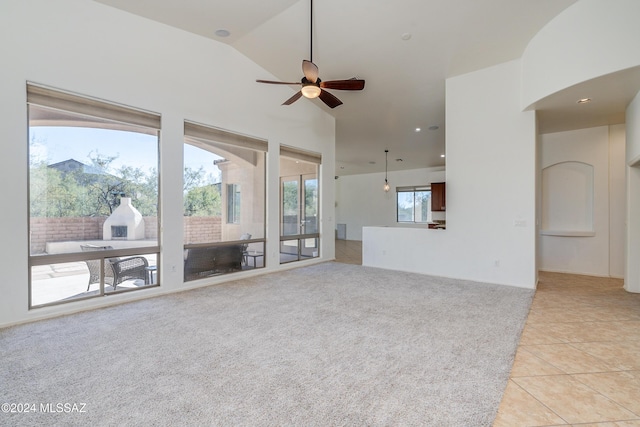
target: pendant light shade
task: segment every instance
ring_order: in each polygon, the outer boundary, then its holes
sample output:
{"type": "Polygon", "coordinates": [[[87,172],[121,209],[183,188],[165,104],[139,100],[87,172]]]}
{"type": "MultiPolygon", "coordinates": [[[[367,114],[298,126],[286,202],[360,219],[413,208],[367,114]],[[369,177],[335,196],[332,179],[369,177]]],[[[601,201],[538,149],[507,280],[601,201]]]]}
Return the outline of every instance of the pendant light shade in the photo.
{"type": "Polygon", "coordinates": [[[388,164],[388,149],[386,149],[385,152],[385,178],[384,191],[387,192],[390,190],[390,186],[388,182],[387,176],[388,170],[387,172],[388,164]]]}

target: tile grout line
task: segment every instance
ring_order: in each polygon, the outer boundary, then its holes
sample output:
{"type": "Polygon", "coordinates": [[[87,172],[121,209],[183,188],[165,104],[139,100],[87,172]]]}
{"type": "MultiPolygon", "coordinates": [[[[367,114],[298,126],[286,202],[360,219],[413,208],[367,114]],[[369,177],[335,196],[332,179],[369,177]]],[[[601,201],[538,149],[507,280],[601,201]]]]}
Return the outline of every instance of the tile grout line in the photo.
{"type": "MultiPolygon", "coordinates": [[[[533,357],[532,361],[536,360],[558,370],[561,374],[529,375],[517,377],[509,376],[509,381],[549,411],[568,425],[582,425],[598,423],[602,421],[582,422],[571,424],[515,381],[520,378],[564,376],[579,383],[592,393],[626,411],[624,417],[629,415],[640,417],[637,412],[618,402],[606,393],[606,389],[602,392],[585,383],[586,377],[581,381],[579,375],[612,375],[633,371],[640,372],[640,369],[621,368],[613,365],[587,349],[589,344],[606,345],[616,345],[629,342],[633,349],[633,343],[640,341],[640,335],[634,335],[633,330],[640,320],[640,314],[637,310],[638,299],[620,291],[620,281],[583,276],[551,274],[539,282],[525,325],[535,336],[534,340],[543,341],[536,344],[522,344],[522,337],[517,349],[527,353],[527,357],[533,357]],[[531,346],[552,346],[563,346],[593,358],[593,363],[601,363],[604,369],[593,372],[567,372],[555,363],[529,351],[531,346]],[[579,330],[573,331],[575,327],[588,329],[595,327],[602,328],[604,337],[598,341],[586,335],[580,340],[576,338],[582,335],[579,330]],[[579,302],[575,309],[567,311],[567,315],[572,321],[548,322],[549,317],[558,319],[562,317],[562,311],[573,299],[577,294],[579,302]],[[608,329],[620,330],[625,338],[618,340],[606,336],[608,329]],[[568,333],[559,335],[552,333],[553,324],[559,326],[566,325],[568,333]],[[560,342],[545,342],[545,336],[548,340],[560,342]],[[588,282],[580,284],[580,280],[588,282]]],[[[513,414],[517,408],[514,404],[510,411],[503,411],[502,414],[513,414]]],[[[639,417],[616,421],[640,421],[639,417]]],[[[579,370],[589,369],[588,363],[584,368],[579,370]]],[[[610,419],[611,424],[617,422],[610,419]]]]}
{"type": "MultiPolygon", "coordinates": [[[[558,414],[544,403],[537,398],[519,384],[514,381],[510,378],[509,379],[512,383],[523,391],[541,405],[555,415],[560,419],[564,421],[565,423],[564,425],[570,425],[570,423],[564,418],[558,414]]],[[[552,424],[555,425],[562,425],[564,424],[552,424]]]]}
{"type": "MultiPolygon", "coordinates": [[[[600,395],[619,406],[623,408],[633,414],[637,417],[639,417],[635,419],[640,419],[640,414],[626,407],[626,406],[610,397],[600,391],[595,389],[582,381],[578,378],[575,378],[575,376],[580,375],[588,375],[593,373],[579,373],[569,375],[574,379],[582,384],[586,387],[592,390],[596,393],[600,395]]],[[[599,372],[599,374],[606,373],[610,372],[599,372]]],[[[616,371],[611,373],[617,373],[622,371],[616,371]]],[[[627,420],[616,420],[619,421],[629,421],[627,420]]],[[[611,421],[614,422],[616,421],[611,421]]]]}

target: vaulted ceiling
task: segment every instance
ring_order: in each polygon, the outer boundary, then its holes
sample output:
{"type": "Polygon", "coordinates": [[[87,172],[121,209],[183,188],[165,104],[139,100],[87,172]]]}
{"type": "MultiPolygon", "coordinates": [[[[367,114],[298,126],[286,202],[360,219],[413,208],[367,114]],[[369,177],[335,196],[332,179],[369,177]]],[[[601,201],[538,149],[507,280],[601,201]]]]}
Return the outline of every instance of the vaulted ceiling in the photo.
{"type": "MultiPolygon", "coordinates": [[[[345,103],[334,109],[329,109],[318,100],[302,99],[291,105],[279,108],[295,108],[300,102],[312,102],[336,117],[336,175],[377,172],[384,171],[384,150],[389,148],[389,170],[411,169],[445,165],[445,141],[445,79],[520,57],[531,38],[551,19],[577,0],[316,0],[314,4],[313,37],[313,62],[318,65],[322,81],[355,77],[367,80],[363,92],[331,91],[345,103]]],[[[283,81],[299,81],[302,75],[301,62],[310,56],[310,0],[93,0],[230,45],[283,81]],[[217,29],[229,31],[227,38],[216,34],[217,29]]],[[[298,88],[247,83],[256,85],[256,96],[272,97],[274,104],[280,104],[298,88]]],[[[270,79],[269,75],[255,75],[256,79],[270,79]]],[[[557,108],[551,99],[548,108],[557,108]]]]}

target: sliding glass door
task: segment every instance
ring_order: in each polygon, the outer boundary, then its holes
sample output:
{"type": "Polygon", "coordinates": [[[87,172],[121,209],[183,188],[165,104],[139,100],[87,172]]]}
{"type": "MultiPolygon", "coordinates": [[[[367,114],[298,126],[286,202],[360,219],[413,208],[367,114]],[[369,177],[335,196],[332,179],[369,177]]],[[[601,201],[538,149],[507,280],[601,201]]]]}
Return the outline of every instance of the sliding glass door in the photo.
{"type": "Polygon", "coordinates": [[[281,217],[280,248],[280,263],[286,263],[319,256],[319,229],[318,224],[319,220],[318,175],[318,165],[315,163],[281,157],[281,171],[299,172],[296,174],[281,176],[280,180],[281,206],[280,213],[281,217]]]}

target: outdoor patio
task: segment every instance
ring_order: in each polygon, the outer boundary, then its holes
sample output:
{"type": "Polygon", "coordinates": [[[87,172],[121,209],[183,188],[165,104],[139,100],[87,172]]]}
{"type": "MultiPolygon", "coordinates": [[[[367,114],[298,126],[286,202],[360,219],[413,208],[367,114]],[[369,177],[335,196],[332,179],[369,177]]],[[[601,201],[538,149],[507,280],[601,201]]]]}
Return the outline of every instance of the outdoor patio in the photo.
{"type": "MultiPolygon", "coordinates": [[[[89,270],[85,261],[71,262],[37,266],[32,266],[32,284],[31,305],[35,306],[79,298],[84,298],[99,294],[99,283],[92,283],[87,291],[89,280],[89,270]]],[[[156,254],[143,255],[147,259],[149,266],[148,271],[150,282],[146,283],[142,279],[127,280],[117,284],[116,291],[142,287],[157,284],[156,259],[156,254]]],[[[105,293],[114,293],[114,287],[105,283],[105,293]]]]}

